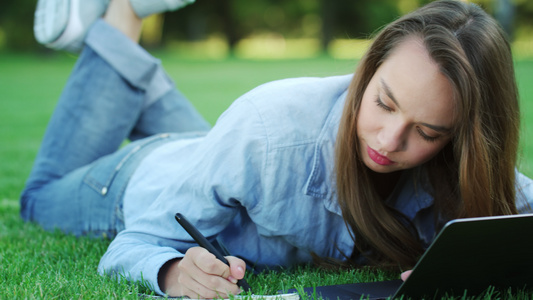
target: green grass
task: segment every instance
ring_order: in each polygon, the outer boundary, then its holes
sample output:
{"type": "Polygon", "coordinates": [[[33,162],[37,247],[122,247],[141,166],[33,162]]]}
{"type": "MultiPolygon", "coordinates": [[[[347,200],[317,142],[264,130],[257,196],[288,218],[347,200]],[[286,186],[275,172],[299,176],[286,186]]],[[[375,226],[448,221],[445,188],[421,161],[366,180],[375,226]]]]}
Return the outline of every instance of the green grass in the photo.
{"type": "MultiPolygon", "coordinates": [[[[38,56],[10,54],[0,54],[0,194],[0,299],[44,298],[48,299],[83,298],[137,298],[138,293],[150,293],[144,286],[99,276],[96,271],[99,259],[108,246],[109,241],[67,236],[58,232],[49,233],[32,224],[24,223],[19,218],[18,198],[37,151],[48,120],[75,61],[75,57],[62,54],[51,56],[38,56]]],[[[240,95],[259,84],[281,78],[300,76],[324,76],[350,73],[354,70],[355,62],[348,60],[336,60],[326,57],[301,60],[269,61],[249,61],[234,59],[215,61],[197,61],[185,60],[167,53],[159,53],[169,73],[183,93],[188,96],[211,124],[240,95]]],[[[263,293],[274,293],[278,290],[295,287],[391,279],[394,275],[368,270],[342,272],[320,271],[309,267],[292,271],[267,273],[247,278],[254,290],[263,293]]],[[[533,120],[533,84],[533,61],[518,61],[516,65],[520,90],[522,95],[523,125],[521,169],[528,175],[533,175],[533,144],[530,130],[533,120]]],[[[507,295],[489,291],[479,299],[500,298],[513,298],[507,295]]],[[[527,300],[531,295],[512,294],[527,300]]]]}

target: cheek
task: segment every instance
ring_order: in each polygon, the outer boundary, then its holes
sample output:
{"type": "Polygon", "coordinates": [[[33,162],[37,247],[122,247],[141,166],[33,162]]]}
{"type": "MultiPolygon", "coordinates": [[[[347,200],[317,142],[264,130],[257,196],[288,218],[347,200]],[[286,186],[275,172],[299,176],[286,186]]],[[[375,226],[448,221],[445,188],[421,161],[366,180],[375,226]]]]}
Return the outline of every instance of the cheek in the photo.
{"type": "Polygon", "coordinates": [[[375,126],[376,120],[377,122],[377,117],[373,111],[372,110],[369,104],[369,100],[363,99],[363,101],[360,106],[358,115],[357,116],[357,133],[360,135],[364,135],[365,132],[373,131],[372,130],[375,126]]]}
{"type": "Polygon", "coordinates": [[[358,137],[366,140],[368,138],[373,135],[374,129],[374,123],[373,123],[371,118],[368,118],[366,114],[362,113],[360,113],[358,118],[357,121],[357,133],[358,137]]]}
{"type": "Polygon", "coordinates": [[[414,165],[418,165],[426,162],[430,160],[441,151],[448,142],[449,141],[438,142],[440,143],[430,144],[423,144],[426,142],[419,142],[415,143],[411,151],[406,152],[409,153],[408,158],[410,164],[414,165]]]}
{"type": "Polygon", "coordinates": [[[366,123],[363,117],[362,116],[364,115],[359,112],[358,117],[357,115],[356,126],[357,134],[360,138],[365,131],[366,131],[365,127],[366,123]]]}

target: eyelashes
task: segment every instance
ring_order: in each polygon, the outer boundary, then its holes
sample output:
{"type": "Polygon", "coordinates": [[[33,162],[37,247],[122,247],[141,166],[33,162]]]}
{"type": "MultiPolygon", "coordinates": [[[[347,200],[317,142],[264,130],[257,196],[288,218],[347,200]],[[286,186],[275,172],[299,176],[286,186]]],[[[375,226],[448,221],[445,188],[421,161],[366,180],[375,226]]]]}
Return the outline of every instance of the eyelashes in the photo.
{"type": "Polygon", "coordinates": [[[393,111],[389,106],[385,105],[379,96],[378,96],[375,101],[376,105],[386,111],[389,112],[389,113],[393,111]]]}
{"type": "MultiPolygon", "coordinates": [[[[437,141],[440,137],[435,137],[429,136],[426,134],[424,132],[420,127],[416,127],[417,132],[420,137],[424,140],[428,142],[433,142],[437,141]]],[[[391,107],[387,106],[381,99],[378,95],[375,100],[375,104],[380,108],[386,112],[391,113],[394,111],[391,107]]]]}
{"type": "Polygon", "coordinates": [[[417,131],[418,133],[425,141],[430,142],[435,142],[440,137],[432,137],[427,135],[418,127],[417,126],[417,131]]]}

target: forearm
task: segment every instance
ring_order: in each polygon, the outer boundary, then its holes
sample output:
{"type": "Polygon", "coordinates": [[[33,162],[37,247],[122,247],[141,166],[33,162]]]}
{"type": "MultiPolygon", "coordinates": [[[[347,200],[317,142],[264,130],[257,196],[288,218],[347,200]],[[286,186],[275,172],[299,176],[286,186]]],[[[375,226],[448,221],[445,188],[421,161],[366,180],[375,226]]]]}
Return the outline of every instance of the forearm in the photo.
{"type": "Polygon", "coordinates": [[[161,289],[158,280],[160,271],[165,264],[170,261],[181,258],[184,254],[179,252],[171,247],[159,245],[142,241],[133,237],[136,234],[129,234],[125,236],[120,236],[112,242],[108,249],[100,261],[98,270],[101,275],[106,275],[119,278],[123,278],[135,282],[142,282],[149,285],[157,294],[164,295],[164,289],[161,289]]]}
{"type": "Polygon", "coordinates": [[[177,259],[174,259],[167,262],[163,265],[159,271],[158,276],[158,283],[160,290],[170,296],[178,296],[179,292],[177,288],[174,284],[176,281],[172,278],[177,278],[179,274],[178,264],[181,260],[181,258],[177,259]]]}

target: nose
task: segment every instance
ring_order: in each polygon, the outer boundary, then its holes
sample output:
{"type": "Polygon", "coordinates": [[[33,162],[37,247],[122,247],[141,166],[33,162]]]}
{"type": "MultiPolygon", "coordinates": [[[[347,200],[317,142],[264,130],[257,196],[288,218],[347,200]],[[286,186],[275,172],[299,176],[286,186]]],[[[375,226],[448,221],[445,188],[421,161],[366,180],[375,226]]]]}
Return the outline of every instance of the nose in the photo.
{"type": "Polygon", "coordinates": [[[388,152],[396,152],[401,151],[406,149],[407,143],[407,126],[398,122],[389,122],[391,123],[384,125],[378,134],[378,141],[380,144],[381,149],[380,150],[388,152]]]}

